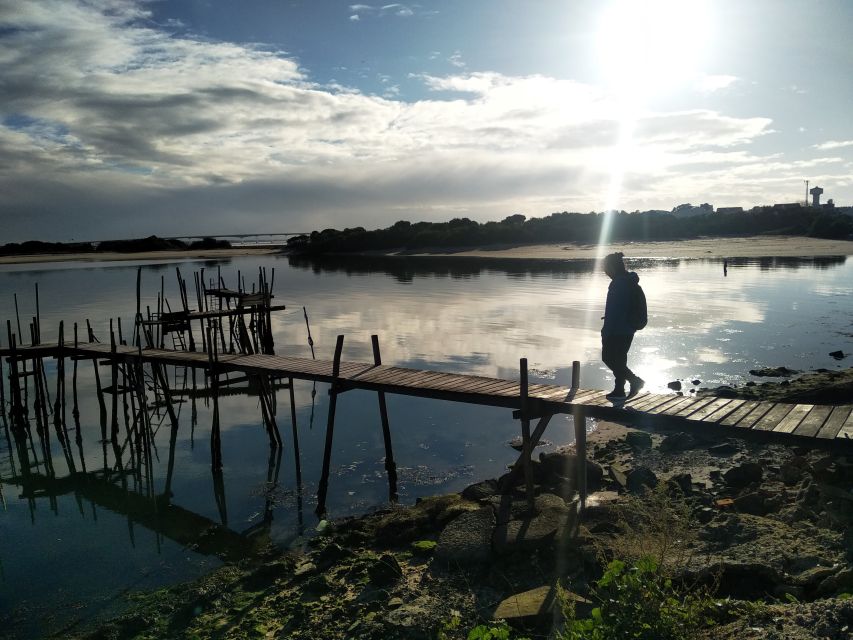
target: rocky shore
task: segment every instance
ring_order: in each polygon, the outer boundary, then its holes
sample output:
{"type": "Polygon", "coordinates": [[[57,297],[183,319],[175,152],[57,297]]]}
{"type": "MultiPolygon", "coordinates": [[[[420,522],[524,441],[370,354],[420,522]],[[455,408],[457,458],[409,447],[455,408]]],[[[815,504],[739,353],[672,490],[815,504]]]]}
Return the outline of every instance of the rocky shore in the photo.
{"type": "MultiPolygon", "coordinates": [[[[68,636],[79,638],[464,638],[479,624],[482,637],[554,638],[563,626],[563,611],[572,608],[580,619],[596,604],[595,584],[612,558],[630,562],[649,554],[657,556],[662,571],[684,593],[701,593],[703,608],[691,637],[709,639],[772,638],[782,640],[851,638],[853,628],[853,455],[729,439],[711,439],[687,432],[650,433],[600,421],[589,437],[588,484],[592,492],[580,517],[573,482],[578,461],[571,448],[539,455],[534,464],[537,497],[531,509],[521,488],[503,478],[478,482],[458,494],[429,497],[412,506],[390,507],[362,517],[326,523],[304,548],[284,552],[271,548],[256,558],[221,568],[201,580],[151,593],[134,595],[129,612],[94,629],[68,636]],[[483,635],[489,628],[504,635],[483,635]]],[[[806,388],[818,394],[829,381],[840,389],[853,378],[850,370],[826,378],[751,386],[778,400],[808,398],[806,388]]]]}

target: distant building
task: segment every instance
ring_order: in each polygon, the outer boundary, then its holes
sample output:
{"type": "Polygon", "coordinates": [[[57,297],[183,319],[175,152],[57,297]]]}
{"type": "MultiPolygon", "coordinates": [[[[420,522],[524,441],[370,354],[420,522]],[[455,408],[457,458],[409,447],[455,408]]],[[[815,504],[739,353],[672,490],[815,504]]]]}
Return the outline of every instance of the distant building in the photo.
{"type": "Polygon", "coordinates": [[[772,208],[780,210],[792,209],[801,208],[803,203],[799,202],[795,202],[793,203],[778,203],[774,204],[772,208]]]}
{"type": "Polygon", "coordinates": [[[672,209],[672,214],[679,217],[691,217],[701,215],[705,215],[713,213],[713,208],[712,204],[704,203],[698,206],[694,206],[688,202],[677,206],[672,209]]]}
{"type": "Polygon", "coordinates": [[[809,190],[809,192],[812,196],[812,207],[820,207],[820,197],[824,191],[820,186],[816,186],[809,190]]]}
{"type": "Polygon", "coordinates": [[[730,214],[743,213],[744,211],[743,207],[737,206],[730,207],[717,207],[717,214],[730,214]]]}

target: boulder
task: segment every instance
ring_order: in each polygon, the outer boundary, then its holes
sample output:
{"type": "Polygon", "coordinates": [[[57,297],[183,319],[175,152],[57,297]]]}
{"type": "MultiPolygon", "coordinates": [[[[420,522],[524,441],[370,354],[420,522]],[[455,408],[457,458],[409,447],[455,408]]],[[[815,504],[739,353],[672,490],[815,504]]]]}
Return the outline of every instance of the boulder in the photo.
{"type": "Polygon", "coordinates": [[[773,511],[778,507],[778,498],[774,499],[767,491],[761,490],[745,494],[734,499],[734,506],[737,511],[759,516],[764,516],[773,511]]]}
{"type": "Polygon", "coordinates": [[[652,439],[650,434],[642,431],[632,431],[626,434],[626,442],[633,450],[647,450],[652,448],[652,439]]]}
{"type": "Polygon", "coordinates": [[[681,382],[676,380],[677,381],[672,381],[667,384],[668,388],[676,391],[680,391],[682,388],[682,384],[681,382]]]}
{"type": "Polygon", "coordinates": [[[474,564],[487,562],[491,555],[491,548],[492,538],[496,523],[494,511],[491,507],[484,507],[475,511],[464,513],[448,524],[440,534],[434,553],[435,560],[447,564],[474,564]]]}
{"type": "Polygon", "coordinates": [[[368,566],[367,570],[371,585],[382,588],[386,588],[396,583],[402,576],[402,570],[396,558],[391,553],[385,553],[378,558],[375,562],[368,566]]]}
{"type": "Polygon", "coordinates": [[[791,369],[784,366],[778,367],[766,367],[759,369],[754,369],[749,371],[750,374],[757,377],[789,377],[801,372],[791,369]]]}
{"type": "Polygon", "coordinates": [[[763,470],[760,464],[753,462],[748,462],[734,467],[723,473],[723,478],[728,486],[737,489],[743,488],[753,483],[760,482],[763,476],[763,470]]]}
{"type": "Polygon", "coordinates": [[[679,493],[684,496],[688,496],[692,494],[693,489],[692,482],[692,476],[688,473],[681,473],[673,476],[666,481],[668,485],[676,495],[679,493]]]}
{"type": "Polygon", "coordinates": [[[683,451],[692,447],[696,444],[696,439],[690,434],[682,432],[677,432],[665,436],[659,446],[660,451],[665,452],[683,451]]]}
{"type": "Polygon", "coordinates": [[[832,357],[837,360],[842,360],[845,356],[844,352],[840,350],[836,350],[838,351],[830,352],[828,355],[832,357]]]}
{"type": "Polygon", "coordinates": [[[490,497],[496,495],[498,491],[497,480],[493,479],[487,480],[470,485],[461,492],[462,497],[467,500],[476,501],[482,500],[490,497]]]}
{"type": "Polygon", "coordinates": [[[630,493],[640,493],[646,489],[656,487],[658,483],[658,479],[652,470],[645,466],[641,466],[631,470],[627,475],[626,487],[630,493]]]}
{"type": "Polygon", "coordinates": [[[493,540],[493,547],[496,553],[504,555],[517,551],[523,551],[527,552],[549,546],[555,540],[563,539],[574,520],[569,510],[565,508],[549,508],[526,518],[514,519],[499,525],[494,529],[493,540]]]}
{"type": "Polygon", "coordinates": [[[521,621],[538,618],[549,614],[553,607],[555,600],[556,589],[547,585],[536,588],[509,596],[499,603],[492,616],[493,620],[521,621]]]}

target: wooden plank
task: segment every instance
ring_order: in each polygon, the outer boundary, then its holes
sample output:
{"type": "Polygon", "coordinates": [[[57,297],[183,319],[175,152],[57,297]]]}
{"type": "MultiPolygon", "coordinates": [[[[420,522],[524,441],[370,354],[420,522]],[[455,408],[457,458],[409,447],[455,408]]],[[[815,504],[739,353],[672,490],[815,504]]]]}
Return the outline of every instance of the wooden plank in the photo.
{"type": "Polygon", "coordinates": [[[713,398],[711,402],[690,416],[691,420],[701,421],[702,420],[727,404],[731,401],[731,399],[725,398],[713,398]]]}
{"type": "Polygon", "coordinates": [[[653,396],[641,405],[636,405],[632,408],[637,411],[648,412],[665,404],[669,404],[676,398],[680,399],[682,397],[669,394],[650,394],[653,396]]]}
{"type": "Polygon", "coordinates": [[[554,391],[546,395],[537,396],[541,399],[553,402],[563,402],[570,403],[581,402],[583,398],[590,397],[598,391],[596,390],[582,389],[572,390],[569,388],[565,387],[554,391]]]}
{"type": "Polygon", "coordinates": [[[794,431],[803,419],[815,405],[805,404],[796,404],[784,419],[777,424],[773,429],[774,432],[779,433],[790,433],[794,431]]]}
{"type": "Polygon", "coordinates": [[[734,425],[736,428],[751,429],[753,425],[761,419],[775,404],[771,402],[759,402],[753,409],[734,425]]]}
{"type": "Polygon", "coordinates": [[[796,436],[814,437],[819,431],[831,413],[832,407],[824,405],[816,405],[800,423],[794,432],[796,436]]]}
{"type": "Polygon", "coordinates": [[[709,397],[697,398],[693,397],[696,401],[695,403],[683,409],[676,414],[679,417],[689,417],[692,419],[693,414],[697,412],[712,402],[713,402],[713,398],[709,397]]]}
{"type": "Polygon", "coordinates": [[[834,407],[830,416],[825,422],[816,436],[818,438],[826,438],[833,439],[837,437],[843,427],[845,422],[851,415],[852,406],[848,405],[834,407]]]}
{"type": "Polygon", "coordinates": [[[849,439],[853,439],[853,412],[848,417],[838,434],[835,438],[845,440],[849,439]]]}
{"type": "Polygon", "coordinates": [[[609,404],[609,400],[605,399],[605,395],[609,392],[601,390],[591,395],[584,398],[577,402],[571,403],[581,406],[600,406],[598,403],[602,401],[606,404],[609,404]]]}
{"type": "Polygon", "coordinates": [[[771,408],[764,416],[753,425],[752,429],[763,431],[773,431],[777,425],[785,419],[796,406],[789,403],[778,403],[771,408]]]}
{"type": "Polygon", "coordinates": [[[727,417],[746,403],[746,400],[740,399],[733,399],[728,403],[702,419],[702,422],[707,422],[711,423],[720,421],[727,417]]]}
{"type": "Polygon", "coordinates": [[[653,408],[644,412],[650,415],[656,415],[672,407],[677,404],[684,402],[685,398],[682,396],[678,396],[676,395],[666,402],[658,405],[653,408]]]}
{"type": "Polygon", "coordinates": [[[623,406],[626,408],[635,408],[639,405],[644,404],[655,396],[648,392],[640,392],[640,393],[628,399],[623,406]]]}
{"type": "Polygon", "coordinates": [[[679,402],[673,404],[659,412],[659,415],[667,415],[674,416],[682,410],[694,404],[696,399],[685,395],[679,402]]]}
{"type": "Polygon", "coordinates": [[[734,411],[730,413],[723,419],[719,421],[719,424],[726,426],[733,426],[758,406],[759,402],[757,401],[745,401],[734,411]]]}

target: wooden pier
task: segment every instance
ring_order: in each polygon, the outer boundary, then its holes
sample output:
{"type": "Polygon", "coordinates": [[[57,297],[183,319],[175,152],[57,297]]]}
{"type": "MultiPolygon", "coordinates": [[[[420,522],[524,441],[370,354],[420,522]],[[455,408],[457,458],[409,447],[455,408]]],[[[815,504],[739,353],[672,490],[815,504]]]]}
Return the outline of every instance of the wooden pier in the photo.
{"type": "MultiPolygon", "coordinates": [[[[8,345],[0,351],[8,366],[11,427],[19,434],[30,433],[28,389],[33,388],[33,415],[44,452],[49,453],[48,412],[52,409],[55,430],[64,450],[70,448],[65,416],[65,360],[73,362],[74,420],[79,421],[76,393],[77,362],[87,359],[93,362],[101,416],[102,437],[115,445],[119,436],[119,395],[123,398],[125,417],[129,395],[134,422],[126,424],[127,438],[139,441],[137,456],[142,456],[152,436],[146,422],[150,406],[165,407],[175,437],[179,422],[171,402],[180,395],[171,390],[166,366],[204,371],[207,388],[204,394],[212,399],[211,463],[215,473],[222,467],[218,398],[224,376],[232,374],[255,385],[272,451],[278,449],[283,442],[276,419],[276,389],[288,389],[297,482],[301,485],[301,469],[293,385],[296,379],[330,384],[323,462],[317,497],[317,513],[324,514],[333,443],[337,396],[353,389],[377,393],[391,501],[397,498],[397,477],[385,394],[389,393],[510,409],[520,424],[523,446],[509,479],[524,481],[531,503],[534,493],[531,454],[555,415],[572,414],[578,458],[586,459],[587,418],[608,419],[653,428],[674,428],[706,434],[733,435],[812,447],[853,450],[853,405],[836,406],[748,401],[724,398],[645,393],[620,403],[609,402],[602,390],[580,388],[580,363],[573,362],[571,386],[529,383],[526,358],[520,359],[519,379],[512,380],[399,367],[382,363],[377,335],[372,337],[373,362],[342,361],[344,337],[338,335],[332,360],[275,355],[269,314],[277,308],[272,305],[272,283],[260,269],[257,284],[248,289],[238,272],[238,289],[227,289],[220,274],[207,287],[203,274],[195,274],[197,311],[190,310],[185,282],[177,272],[181,301],[179,311],[173,312],[161,290],[155,312],[142,313],[140,298],[141,269],[137,277],[137,310],[131,345],[123,338],[120,321],[110,332],[110,342],[98,342],[87,321],[86,340],[80,340],[74,324],[73,339],[66,341],[62,323],[55,343],[42,343],[38,311],[30,326],[31,345],[18,345],[21,329],[18,317],[16,334],[7,320],[8,345]],[[55,402],[51,408],[43,359],[57,359],[55,402]],[[109,385],[101,386],[99,366],[109,367],[109,385]],[[111,420],[107,416],[105,395],[111,395],[111,420]],[[171,335],[174,348],[165,349],[166,335],[171,335]],[[155,402],[147,400],[148,389],[154,388],[155,402]]],[[[576,484],[583,506],[586,490],[585,464],[579,464],[576,484]]],[[[5,384],[0,386],[0,405],[6,418],[5,384]]],[[[307,312],[303,309],[312,357],[314,352],[307,312]]]]}

